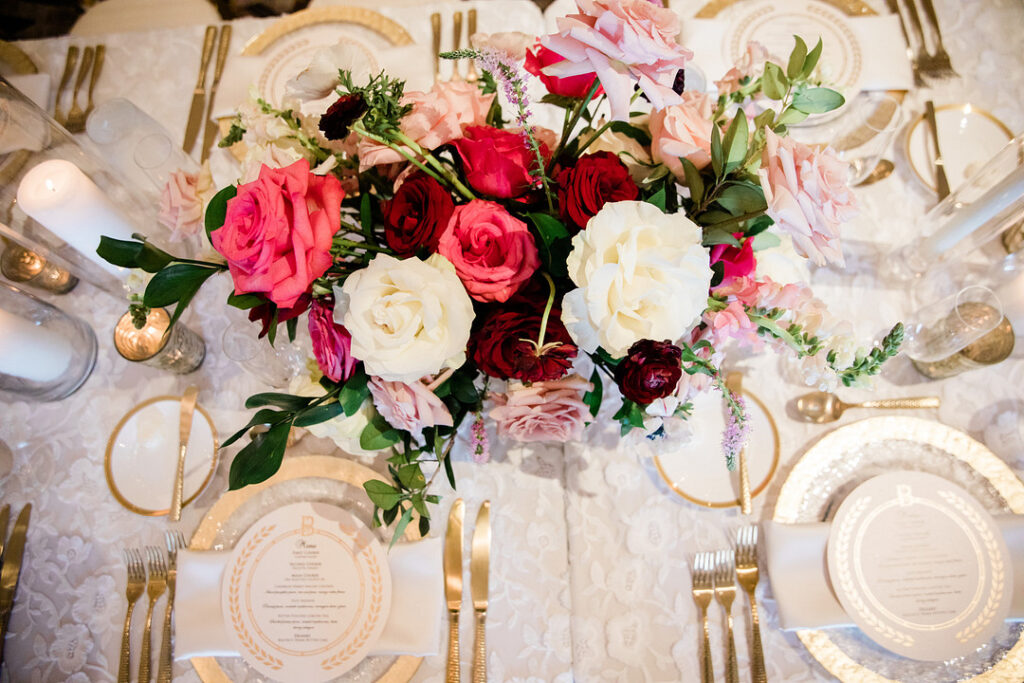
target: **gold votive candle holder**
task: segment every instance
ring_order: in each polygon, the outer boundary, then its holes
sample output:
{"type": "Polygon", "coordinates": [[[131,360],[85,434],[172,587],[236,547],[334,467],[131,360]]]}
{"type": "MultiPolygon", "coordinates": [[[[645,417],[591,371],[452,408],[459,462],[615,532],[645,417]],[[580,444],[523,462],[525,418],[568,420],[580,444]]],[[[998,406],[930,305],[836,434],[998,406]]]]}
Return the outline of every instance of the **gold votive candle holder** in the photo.
{"type": "Polygon", "coordinates": [[[67,270],[45,259],[36,253],[19,245],[10,243],[0,257],[0,271],[7,279],[56,294],[64,294],[70,292],[80,281],[67,270]]]}
{"type": "Polygon", "coordinates": [[[170,316],[164,308],[154,308],[149,311],[143,328],[136,328],[131,312],[125,313],[115,327],[114,336],[115,347],[120,355],[127,360],[179,374],[186,374],[194,371],[202,365],[206,350],[203,338],[179,321],[170,327],[170,316]]]}
{"type": "MultiPolygon", "coordinates": [[[[938,360],[925,362],[912,359],[914,367],[924,375],[932,379],[939,379],[954,376],[968,370],[990,366],[1004,361],[1012,354],[1015,344],[1015,333],[1009,320],[1004,316],[995,328],[950,356],[938,360]]],[[[980,310],[984,305],[976,302],[968,302],[960,305],[960,310],[968,315],[974,314],[977,307],[979,316],[988,312],[980,310]]]]}

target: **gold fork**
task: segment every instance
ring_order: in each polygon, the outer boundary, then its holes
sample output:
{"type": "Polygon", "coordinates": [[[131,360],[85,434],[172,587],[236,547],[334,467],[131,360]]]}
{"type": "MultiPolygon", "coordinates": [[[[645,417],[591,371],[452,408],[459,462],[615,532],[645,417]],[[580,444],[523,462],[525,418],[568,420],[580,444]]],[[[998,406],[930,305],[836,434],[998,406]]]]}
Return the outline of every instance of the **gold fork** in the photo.
{"type": "Polygon", "coordinates": [[[709,628],[707,611],[712,599],[714,591],[713,584],[713,570],[714,554],[709,552],[701,552],[696,555],[692,569],[692,592],[693,598],[698,608],[703,629],[703,643],[701,677],[703,683],[713,683],[714,679],[713,666],[711,657],[709,628]]]}
{"type": "MultiPolygon", "coordinates": [[[[477,9],[472,9],[467,12],[467,43],[473,48],[471,37],[477,32],[477,9]]],[[[479,78],[475,60],[471,59],[469,62],[468,72],[466,78],[468,82],[472,83],[476,82],[479,78]]]]}
{"type": "Polygon", "coordinates": [[[124,550],[124,555],[127,573],[127,581],[126,596],[128,603],[124,624],[118,675],[118,683],[129,683],[130,674],[130,637],[131,623],[134,606],[145,590],[146,580],[146,571],[140,551],[134,548],[124,550]]]}
{"type": "Polygon", "coordinates": [[[757,561],[758,531],[757,525],[751,525],[739,528],[735,553],[735,569],[738,582],[748,596],[750,606],[752,631],[751,640],[751,671],[752,683],[766,683],[766,673],[760,632],[758,611],[755,593],[759,577],[759,571],[757,561]]]}
{"type": "Polygon", "coordinates": [[[63,126],[66,122],[66,117],[64,113],[61,109],[61,101],[63,94],[75,71],[77,64],[79,52],[79,48],[75,44],[68,47],[65,66],[56,94],[54,117],[55,120],[63,126]]]}
{"type": "MultiPolygon", "coordinates": [[[[456,11],[453,17],[453,42],[452,51],[458,51],[461,46],[461,41],[463,21],[463,13],[460,11],[456,11]]],[[[452,66],[450,81],[459,81],[463,80],[461,75],[459,66],[461,60],[451,60],[452,66]]]]}
{"type": "Polygon", "coordinates": [[[440,82],[440,72],[441,32],[441,15],[438,11],[430,16],[432,32],[432,43],[434,62],[434,83],[440,82]]]}
{"type": "Polygon", "coordinates": [[[143,637],[138,679],[139,683],[149,683],[151,668],[151,636],[152,616],[155,604],[167,587],[167,566],[162,552],[158,547],[152,546],[146,546],[149,577],[147,588],[147,593],[149,600],[143,637]]]}
{"type": "Polygon", "coordinates": [[[77,77],[75,81],[72,98],[72,106],[68,114],[65,127],[69,132],[76,133],[82,132],[84,129],[85,118],[84,111],[78,102],[79,93],[86,79],[90,72],[94,56],[94,48],[90,46],[85,48],[77,77]]]}
{"type": "Polygon", "coordinates": [[[727,646],[726,679],[727,683],[738,683],[738,678],[736,650],[733,627],[732,607],[736,594],[733,553],[727,550],[715,552],[714,588],[716,599],[725,612],[727,624],[727,646]]]}
{"type": "Polygon", "coordinates": [[[165,531],[168,558],[167,583],[168,596],[164,616],[163,632],[159,660],[159,668],[157,678],[157,683],[172,683],[172,649],[171,645],[172,629],[171,623],[174,606],[176,585],[176,559],[178,550],[186,547],[185,541],[181,532],[165,531]]]}
{"type": "Polygon", "coordinates": [[[87,119],[94,109],[94,90],[104,64],[106,46],[103,43],[95,47],[95,55],[87,95],[87,105],[85,109],[83,117],[87,119]]]}

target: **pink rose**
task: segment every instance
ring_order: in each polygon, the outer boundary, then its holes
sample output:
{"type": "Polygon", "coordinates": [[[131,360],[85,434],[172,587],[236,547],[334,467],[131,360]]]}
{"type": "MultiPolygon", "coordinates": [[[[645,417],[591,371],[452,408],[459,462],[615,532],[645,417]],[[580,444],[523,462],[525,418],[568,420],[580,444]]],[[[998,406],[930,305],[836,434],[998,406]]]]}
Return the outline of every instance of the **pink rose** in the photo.
{"type": "Polygon", "coordinates": [[[533,275],[540,263],[538,251],[527,225],[510,214],[499,204],[483,200],[473,200],[464,205],[457,206],[438,243],[438,252],[453,264],[460,279],[471,297],[478,301],[506,301],[533,275]]]}
{"type": "Polygon", "coordinates": [[[358,362],[351,354],[351,335],[345,327],[334,322],[333,317],[333,303],[317,298],[313,303],[308,318],[308,326],[315,358],[320,369],[324,376],[335,382],[340,382],[349,378],[358,362]]]}
{"type": "Polygon", "coordinates": [[[584,393],[592,389],[593,385],[578,375],[574,374],[557,380],[535,382],[530,385],[511,384],[505,394],[493,394],[492,398],[496,405],[488,414],[495,421],[499,435],[523,442],[580,440],[585,423],[590,419],[589,409],[582,399],[584,393]]]}
{"type": "Polygon", "coordinates": [[[769,60],[778,63],[784,63],[770,55],[765,47],[756,41],[749,41],[744,53],[736,64],[719,80],[714,82],[719,95],[728,95],[740,90],[742,79],[759,75],[763,69],[765,64],[769,60]]]}
{"type": "Polygon", "coordinates": [[[710,263],[713,265],[720,262],[723,264],[723,275],[722,284],[728,283],[734,279],[747,277],[753,274],[756,267],[756,261],[753,250],[753,238],[743,239],[742,233],[733,233],[733,237],[742,240],[740,247],[723,244],[718,244],[711,247],[710,254],[710,263]]]}
{"type": "Polygon", "coordinates": [[[839,159],[830,148],[819,150],[789,138],[781,137],[767,130],[761,168],[758,172],[768,207],[766,212],[780,228],[791,235],[796,251],[821,266],[830,261],[842,265],[843,257],[839,240],[840,225],[858,214],[856,197],[848,185],[848,164],[839,159]]]}
{"type": "Polygon", "coordinates": [[[682,103],[670,106],[658,111],[652,112],[649,123],[652,140],[651,154],[654,161],[665,164],[674,175],[681,180],[686,179],[679,157],[687,158],[700,170],[707,166],[711,161],[710,153],[712,128],[711,120],[713,105],[711,98],[704,94],[686,90],[681,97],[682,103]]]}
{"type": "Polygon", "coordinates": [[[237,195],[228,201],[224,225],[211,233],[212,246],[226,258],[237,294],[253,292],[263,293],[279,307],[290,308],[316,279],[323,275],[333,262],[330,252],[333,236],[340,228],[340,208],[344,193],[338,180],[332,176],[316,176],[310,173],[309,162],[303,159],[281,169],[263,166],[256,181],[238,186],[237,195]]]}
{"type": "MultiPolygon", "coordinates": [[[[482,95],[477,85],[462,81],[450,81],[436,83],[429,92],[412,91],[405,93],[401,104],[414,106],[400,121],[400,132],[423,148],[431,150],[462,137],[464,126],[484,124],[495,94],[482,95]]],[[[362,137],[358,149],[361,170],[383,164],[399,162],[406,160],[401,154],[387,146],[362,137]]]]}
{"type": "MultiPolygon", "coordinates": [[[[466,178],[471,187],[481,193],[498,198],[513,198],[525,194],[536,182],[530,171],[537,168],[538,162],[522,133],[485,126],[470,126],[464,129],[464,136],[454,144],[463,162],[466,178]]],[[[534,129],[543,156],[546,160],[550,153],[547,140],[553,140],[553,136],[544,129],[534,129]]]]}
{"type": "Polygon", "coordinates": [[[422,380],[409,383],[383,380],[377,377],[371,377],[368,386],[375,406],[383,418],[395,428],[409,432],[417,443],[422,446],[424,441],[422,432],[425,428],[435,426],[453,426],[453,419],[448,409],[434,391],[451,373],[450,371],[425,384],[422,380]]]}
{"type": "Polygon", "coordinates": [[[763,346],[763,342],[757,333],[758,327],[750,319],[743,305],[738,301],[734,300],[724,310],[713,312],[706,312],[703,317],[708,326],[708,333],[709,341],[717,348],[733,338],[743,345],[756,350],[763,346]]]}
{"type": "MultiPolygon", "coordinates": [[[[571,77],[559,78],[545,74],[543,70],[547,66],[564,61],[564,57],[538,43],[531,50],[527,51],[524,64],[525,70],[534,75],[539,77],[548,92],[557,95],[578,98],[582,98],[586,96],[596,77],[594,73],[587,73],[571,77]]],[[[595,93],[595,97],[604,93],[603,89],[599,87],[595,93]]]]}
{"type": "Polygon", "coordinates": [[[489,49],[501,52],[516,61],[524,59],[528,48],[533,44],[535,39],[533,35],[517,31],[501,32],[491,34],[481,33],[476,33],[470,36],[470,42],[473,47],[479,50],[489,49]]]}
{"type": "Polygon", "coordinates": [[[613,120],[627,120],[634,84],[638,84],[656,111],[681,100],[672,88],[676,74],[692,56],[692,52],[675,43],[680,28],[678,18],[671,10],[644,0],[576,0],[579,13],[557,19],[558,33],[545,36],[540,40],[545,47],[565,57],[565,61],[543,68],[544,74],[561,78],[595,72],[609,99],[613,120]]]}
{"type": "Polygon", "coordinates": [[[198,191],[198,175],[175,169],[170,175],[161,195],[158,219],[160,223],[172,230],[171,241],[178,241],[196,234],[203,227],[203,204],[198,191]]]}

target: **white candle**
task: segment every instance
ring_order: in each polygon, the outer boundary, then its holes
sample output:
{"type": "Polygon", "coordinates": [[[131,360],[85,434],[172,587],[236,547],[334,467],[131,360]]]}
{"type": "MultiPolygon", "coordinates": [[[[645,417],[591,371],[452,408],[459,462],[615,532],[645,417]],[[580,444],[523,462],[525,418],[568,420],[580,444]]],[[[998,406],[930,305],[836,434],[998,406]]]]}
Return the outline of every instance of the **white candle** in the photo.
{"type": "Polygon", "coordinates": [[[52,330],[43,328],[27,320],[6,311],[0,309],[0,373],[40,382],[49,382],[55,380],[64,374],[71,362],[73,350],[69,341],[63,336],[52,330]]]}
{"type": "Polygon", "coordinates": [[[1009,319],[1016,335],[1024,335],[1024,273],[1023,272],[996,292],[1002,305],[1004,316],[1009,319]]]}
{"type": "Polygon", "coordinates": [[[130,240],[135,228],[94,182],[72,163],[61,159],[50,159],[39,164],[26,173],[17,190],[17,201],[22,210],[84,256],[121,279],[127,276],[127,270],[110,264],[95,253],[103,235],[122,240],[130,240]]]}
{"type": "Polygon", "coordinates": [[[934,256],[940,255],[954,246],[976,230],[990,221],[1024,195],[1024,166],[1018,166],[1002,180],[970,204],[961,208],[947,220],[945,224],[924,240],[923,251],[934,256]]]}

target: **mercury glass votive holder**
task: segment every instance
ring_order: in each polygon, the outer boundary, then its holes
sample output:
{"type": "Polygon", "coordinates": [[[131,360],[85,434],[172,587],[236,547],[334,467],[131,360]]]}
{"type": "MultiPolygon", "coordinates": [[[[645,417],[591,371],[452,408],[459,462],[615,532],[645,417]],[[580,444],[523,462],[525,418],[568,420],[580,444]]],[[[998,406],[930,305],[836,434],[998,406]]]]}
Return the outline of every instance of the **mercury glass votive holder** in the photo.
{"type": "Polygon", "coordinates": [[[10,281],[32,287],[55,294],[64,294],[73,290],[79,281],[69,270],[45,259],[38,254],[15,243],[10,243],[0,257],[0,273],[10,281]]]}
{"type": "Polygon", "coordinates": [[[196,333],[179,321],[171,327],[169,314],[164,308],[152,308],[149,312],[142,327],[137,329],[131,312],[125,313],[116,325],[114,332],[115,348],[124,359],[178,374],[187,374],[196,370],[202,365],[206,352],[204,340],[196,333]]]}

